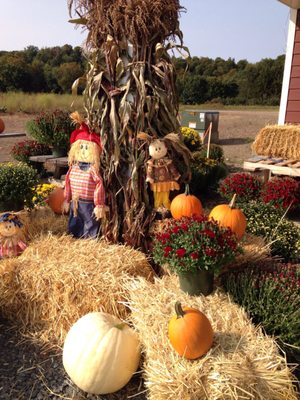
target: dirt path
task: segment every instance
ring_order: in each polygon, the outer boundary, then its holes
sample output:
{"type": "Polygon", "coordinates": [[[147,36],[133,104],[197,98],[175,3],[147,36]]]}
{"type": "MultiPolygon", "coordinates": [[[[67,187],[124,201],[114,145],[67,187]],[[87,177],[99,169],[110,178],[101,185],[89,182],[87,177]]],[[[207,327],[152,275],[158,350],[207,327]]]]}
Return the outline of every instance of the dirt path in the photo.
{"type": "MultiPolygon", "coordinates": [[[[268,124],[272,124],[277,122],[278,115],[277,111],[227,111],[221,110],[219,117],[219,144],[222,146],[225,153],[226,162],[230,165],[241,166],[244,160],[251,156],[251,144],[259,130],[268,124]]],[[[26,132],[25,126],[27,121],[32,119],[32,115],[18,113],[13,115],[0,114],[6,126],[5,133],[16,132],[26,132]]],[[[0,161],[6,161],[9,157],[9,152],[14,140],[7,145],[4,140],[0,138],[0,161]]]]}
{"type": "Polygon", "coordinates": [[[251,145],[255,137],[259,130],[268,124],[273,124],[277,123],[278,115],[278,111],[221,111],[219,118],[219,143],[223,148],[225,155],[226,163],[237,166],[241,166],[244,160],[252,156],[251,145]]]}

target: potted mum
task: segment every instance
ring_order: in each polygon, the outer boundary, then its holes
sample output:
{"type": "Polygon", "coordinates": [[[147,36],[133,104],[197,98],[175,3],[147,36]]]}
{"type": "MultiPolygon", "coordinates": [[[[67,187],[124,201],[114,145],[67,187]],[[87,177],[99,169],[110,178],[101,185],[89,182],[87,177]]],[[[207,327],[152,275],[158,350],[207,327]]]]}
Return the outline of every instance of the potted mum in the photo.
{"type": "Polygon", "coordinates": [[[197,295],[201,294],[208,295],[213,291],[213,284],[214,274],[217,274],[224,265],[233,260],[239,250],[235,236],[229,228],[221,228],[214,220],[208,220],[208,217],[203,216],[184,217],[178,220],[171,220],[166,225],[163,231],[156,234],[153,245],[153,258],[156,263],[162,266],[167,264],[168,268],[179,276],[180,286],[182,290],[192,295],[197,295]]]}
{"type": "Polygon", "coordinates": [[[42,112],[33,119],[27,122],[26,128],[31,137],[32,137],[38,142],[50,146],[52,149],[52,154],[56,157],[61,157],[66,155],[69,149],[69,144],[70,136],[74,128],[68,111],[57,109],[58,110],[42,112]]]}

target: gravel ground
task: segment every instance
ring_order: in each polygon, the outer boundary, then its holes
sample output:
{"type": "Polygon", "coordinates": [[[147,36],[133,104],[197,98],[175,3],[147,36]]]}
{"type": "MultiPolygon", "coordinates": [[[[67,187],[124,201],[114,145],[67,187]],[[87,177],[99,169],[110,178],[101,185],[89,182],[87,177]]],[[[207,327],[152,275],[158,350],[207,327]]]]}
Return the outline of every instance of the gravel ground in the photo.
{"type": "MultiPolygon", "coordinates": [[[[244,160],[248,158],[252,155],[251,144],[259,130],[268,124],[273,124],[277,122],[279,112],[266,110],[260,111],[221,110],[219,116],[219,143],[223,148],[227,164],[237,166],[241,166],[244,160]]],[[[5,133],[18,132],[26,132],[25,127],[27,121],[34,117],[31,115],[19,113],[10,115],[8,114],[0,113],[0,117],[4,120],[5,126],[5,133]]],[[[0,161],[6,161],[10,158],[9,154],[9,150],[0,139],[0,161]]],[[[24,140],[24,138],[16,140],[19,141],[24,140]]],[[[11,147],[13,143],[8,144],[11,147]]]]}
{"type": "Polygon", "coordinates": [[[48,400],[68,399],[81,400],[85,399],[94,400],[120,400],[132,398],[138,400],[146,400],[145,390],[141,378],[141,374],[136,375],[125,388],[114,394],[103,396],[89,395],[79,389],[70,381],[65,372],[62,363],[62,352],[58,350],[47,351],[18,334],[16,329],[10,325],[8,321],[0,319],[0,344],[1,352],[0,375],[0,400],[48,400]]]}

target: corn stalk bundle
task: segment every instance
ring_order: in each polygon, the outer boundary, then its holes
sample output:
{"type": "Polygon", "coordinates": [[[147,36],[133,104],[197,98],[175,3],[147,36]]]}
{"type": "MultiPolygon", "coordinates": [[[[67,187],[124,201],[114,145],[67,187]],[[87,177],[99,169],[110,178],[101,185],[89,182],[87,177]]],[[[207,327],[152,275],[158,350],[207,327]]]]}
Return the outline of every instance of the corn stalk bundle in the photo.
{"type": "MultiPolygon", "coordinates": [[[[112,242],[123,241],[134,246],[143,247],[153,215],[146,182],[145,163],[148,157],[147,144],[137,138],[138,133],[145,132],[148,136],[156,138],[163,137],[172,132],[180,134],[178,118],[178,101],[175,88],[175,70],[168,52],[174,45],[170,40],[178,37],[182,46],[182,35],[179,29],[178,17],[181,7],[178,0],[114,0],[69,0],[70,12],[74,11],[80,16],[72,22],[84,25],[89,31],[86,54],[89,62],[89,68],[86,74],[86,87],[84,92],[85,110],[90,127],[100,133],[103,146],[103,151],[101,160],[102,172],[110,214],[102,229],[103,234],[112,242]]],[[[174,135],[173,140],[168,140],[171,155],[183,166],[183,181],[189,178],[189,152],[174,135]]],[[[79,81],[74,84],[75,88],[79,81]]]]}

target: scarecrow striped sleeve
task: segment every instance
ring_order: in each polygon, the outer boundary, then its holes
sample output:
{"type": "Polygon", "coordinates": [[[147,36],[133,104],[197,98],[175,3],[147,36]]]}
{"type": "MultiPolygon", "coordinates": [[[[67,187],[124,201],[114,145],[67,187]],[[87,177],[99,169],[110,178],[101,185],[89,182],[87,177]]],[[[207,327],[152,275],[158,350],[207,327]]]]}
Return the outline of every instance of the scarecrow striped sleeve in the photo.
{"type": "Polygon", "coordinates": [[[70,179],[69,174],[70,176],[71,167],[66,174],[65,182],[64,197],[69,204],[72,198],[70,183],[70,179]]]}
{"type": "Polygon", "coordinates": [[[80,199],[89,200],[94,202],[95,206],[101,206],[105,205],[105,193],[102,179],[99,173],[93,168],[88,171],[84,171],[80,169],[77,165],[71,167],[66,176],[65,187],[65,199],[69,202],[75,197],[80,199]]]}

